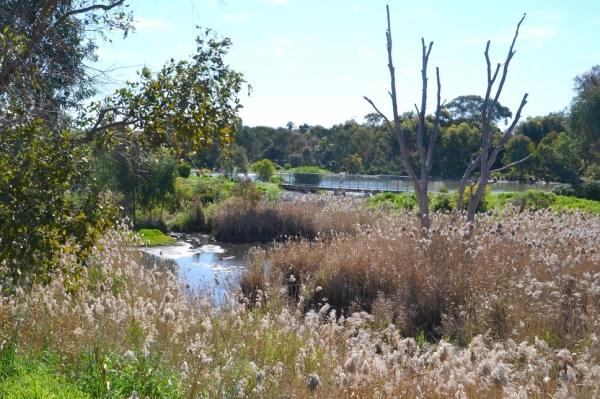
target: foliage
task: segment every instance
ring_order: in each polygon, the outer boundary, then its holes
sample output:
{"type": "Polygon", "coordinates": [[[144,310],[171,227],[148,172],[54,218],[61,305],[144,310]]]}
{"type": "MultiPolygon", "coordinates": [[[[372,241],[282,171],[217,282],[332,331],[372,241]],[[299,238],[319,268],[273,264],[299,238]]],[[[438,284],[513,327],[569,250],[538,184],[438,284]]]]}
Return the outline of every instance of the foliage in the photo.
{"type": "Polygon", "coordinates": [[[263,192],[257,189],[256,184],[252,180],[248,178],[249,179],[242,179],[236,183],[232,190],[232,195],[240,199],[244,202],[250,204],[254,207],[259,202],[263,195],[263,192]]]}
{"type": "Polygon", "coordinates": [[[188,164],[183,162],[180,162],[177,166],[178,173],[179,177],[186,179],[190,176],[191,170],[191,165],[188,164]]]}
{"type": "Polygon", "coordinates": [[[269,178],[269,182],[275,184],[280,185],[285,183],[285,179],[281,176],[279,175],[275,175],[277,176],[272,176],[269,178]]]}
{"type": "Polygon", "coordinates": [[[273,185],[270,185],[267,189],[265,195],[266,195],[266,199],[269,204],[273,205],[279,202],[281,195],[282,190],[277,186],[273,185]]]}
{"type": "Polygon", "coordinates": [[[436,175],[443,177],[462,177],[471,160],[475,159],[481,146],[481,131],[476,127],[471,127],[467,122],[463,122],[458,125],[454,124],[443,130],[441,134],[441,142],[439,148],[439,156],[434,164],[433,171],[436,175]]]}
{"type": "Polygon", "coordinates": [[[91,397],[89,394],[79,390],[76,383],[70,382],[64,376],[57,372],[58,364],[53,364],[37,359],[27,359],[16,354],[4,353],[2,357],[4,361],[10,355],[10,365],[4,365],[0,371],[2,378],[0,378],[0,398],[7,399],[44,398],[77,399],[86,399],[91,397]],[[9,370],[6,366],[10,366],[9,370]]]}
{"type": "Polygon", "coordinates": [[[251,170],[258,174],[257,178],[261,181],[268,182],[273,175],[275,171],[275,166],[270,160],[266,159],[261,160],[256,162],[251,165],[251,170]]]}
{"type": "Polygon", "coordinates": [[[529,190],[521,193],[513,192],[493,194],[488,197],[488,209],[496,208],[501,209],[508,204],[515,206],[522,212],[530,209],[539,210],[545,209],[550,207],[556,210],[562,210],[563,208],[572,209],[578,209],[585,212],[591,212],[594,214],[600,214],[600,202],[586,199],[556,194],[553,192],[547,192],[535,190],[529,190]]]}
{"type": "Polygon", "coordinates": [[[154,229],[141,229],[136,233],[141,237],[142,244],[151,247],[163,245],[171,245],[175,243],[175,239],[164,234],[160,230],[154,229]]]}
{"type": "MultiPolygon", "coordinates": [[[[459,124],[465,122],[469,124],[481,123],[481,112],[484,99],[478,95],[467,95],[463,96],[459,96],[446,104],[445,108],[449,110],[452,116],[452,123],[459,124]]],[[[508,119],[512,117],[512,113],[508,107],[504,107],[498,102],[496,102],[492,116],[492,122],[504,121],[506,125],[508,119]]]]}
{"type": "MultiPolygon", "coordinates": [[[[66,131],[59,135],[49,132],[40,120],[30,125],[4,129],[0,135],[0,168],[3,172],[0,178],[0,224],[2,228],[0,235],[0,260],[8,270],[9,276],[15,279],[26,278],[30,281],[48,282],[55,270],[63,267],[58,260],[61,252],[73,254],[82,262],[90,252],[97,239],[112,223],[116,213],[99,187],[89,180],[88,152],[83,147],[74,151],[70,145],[66,131]]],[[[84,274],[81,266],[71,270],[73,280],[66,281],[71,285],[84,274]]]]}
{"type": "MultiPolygon", "coordinates": [[[[505,152],[502,161],[504,165],[507,165],[522,160],[533,153],[535,149],[535,146],[532,140],[528,137],[522,134],[517,134],[510,138],[505,145],[505,152]]],[[[521,180],[523,175],[526,170],[531,170],[532,166],[532,162],[529,160],[519,163],[514,168],[519,170],[521,180]]]]}
{"type": "Polygon", "coordinates": [[[363,164],[362,159],[359,155],[355,153],[345,158],[344,162],[345,168],[348,173],[355,174],[359,173],[363,168],[363,164]]]}
{"type": "Polygon", "coordinates": [[[557,195],[568,196],[575,196],[575,189],[574,189],[572,184],[559,184],[553,187],[551,191],[555,194],[557,195]]]}
{"type": "Polygon", "coordinates": [[[438,194],[430,194],[429,198],[430,206],[430,210],[433,212],[451,212],[454,207],[452,199],[452,195],[447,192],[447,191],[443,193],[441,189],[438,194]]]}
{"type": "Polygon", "coordinates": [[[203,177],[198,179],[194,189],[194,196],[197,196],[201,200],[202,204],[206,205],[210,203],[214,203],[219,202],[229,197],[233,188],[236,184],[230,180],[222,178],[203,177]]]}
{"type": "Polygon", "coordinates": [[[293,171],[294,184],[301,184],[318,185],[322,182],[323,176],[323,170],[317,167],[311,166],[302,166],[304,167],[294,168],[293,171]]]}
{"type": "Polygon", "coordinates": [[[586,72],[580,75],[575,78],[575,88],[576,95],[573,99],[569,116],[568,124],[573,138],[576,142],[582,159],[589,165],[587,166],[600,163],[600,118],[600,65],[596,65],[586,72]]]}
{"type": "Polygon", "coordinates": [[[48,126],[53,128],[66,127],[73,114],[85,108],[85,100],[96,94],[95,80],[90,74],[87,63],[97,59],[95,42],[89,39],[93,35],[104,39],[107,31],[121,31],[126,36],[132,28],[133,16],[127,13],[124,1],[71,0],[57,1],[51,0],[23,1],[8,0],[0,9],[0,24],[2,31],[0,38],[0,124],[3,129],[16,119],[38,118],[44,120],[48,126]]]}
{"type": "Polygon", "coordinates": [[[217,159],[217,163],[224,173],[227,178],[232,179],[236,178],[239,173],[241,173],[247,176],[248,170],[248,161],[244,150],[238,145],[234,143],[228,147],[222,149],[221,156],[217,159]]]}
{"type": "Polygon", "coordinates": [[[365,204],[369,206],[381,209],[391,209],[399,211],[412,211],[419,208],[414,192],[408,193],[395,194],[388,192],[385,193],[378,194],[365,200],[365,204]]]}
{"type": "MultiPolygon", "coordinates": [[[[476,213],[485,212],[488,208],[487,201],[491,192],[491,188],[488,186],[486,186],[483,194],[476,208],[476,213]]],[[[466,186],[465,191],[464,200],[462,209],[466,210],[474,193],[475,193],[478,187],[478,184],[471,184],[466,186]]],[[[453,193],[453,202],[454,206],[457,204],[458,196],[459,195],[458,190],[453,193]]]]}
{"type": "Polygon", "coordinates": [[[302,166],[303,164],[303,158],[301,154],[290,154],[287,158],[288,162],[291,166],[292,168],[296,168],[302,166]]]}
{"type": "Polygon", "coordinates": [[[566,131],[567,119],[566,115],[562,112],[555,113],[551,113],[545,116],[529,117],[520,123],[515,130],[515,135],[522,134],[528,137],[537,145],[541,142],[542,139],[552,132],[560,133],[566,131]]]}

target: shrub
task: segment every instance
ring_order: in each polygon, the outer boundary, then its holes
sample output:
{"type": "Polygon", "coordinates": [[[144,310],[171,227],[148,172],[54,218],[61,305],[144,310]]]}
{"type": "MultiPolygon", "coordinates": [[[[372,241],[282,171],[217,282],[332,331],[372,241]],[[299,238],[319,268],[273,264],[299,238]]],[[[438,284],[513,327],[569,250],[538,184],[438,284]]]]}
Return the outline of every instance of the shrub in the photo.
{"type": "Polygon", "coordinates": [[[259,202],[263,195],[263,192],[257,189],[256,184],[249,178],[240,180],[234,187],[232,191],[233,195],[241,199],[241,200],[254,206],[259,202]]]}
{"type": "Polygon", "coordinates": [[[266,159],[261,160],[256,162],[251,165],[251,170],[257,174],[258,181],[259,180],[267,183],[275,171],[275,166],[270,160],[266,159]]]}
{"type": "MultiPolygon", "coordinates": [[[[491,193],[491,189],[489,185],[487,185],[484,190],[484,194],[482,196],[480,201],[477,206],[476,211],[477,213],[485,212],[488,208],[488,197],[491,193]]],[[[471,195],[478,189],[478,183],[473,185],[468,185],[465,189],[463,201],[463,210],[468,209],[469,204],[471,195]]],[[[456,190],[453,195],[453,209],[456,205],[458,200],[459,190],[456,190]]]]}
{"type": "Polygon", "coordinates": [[[588,181],[583,183],[580,188],[583,198],[596,201],[600,201],[600,181],[588,181]]]}
{"type": "Polygon", "coordinates": [[[382,194],[378,194],[366,200],[365,203],[369,206],[381,209],[391,209],[399,211],[412,211],[417,209],[418,202],[414,193],[415,192],[395,194],[388,192],[382,194]]]}
{"type": "Polygon", "coordinates": [[[181,162],[183,163],[179,163],[177,167],[178,171],[180,177],[185,178],[187,179],[190,175],[191,171],[191,167],[189,164],[185,163],[181,162]]]}
{"type": "Polygon", "coordinates": [[[293,173],[294,179],[294,183],[299,184],[303,184],[318,185],[322,182],[323,176],[323,170],[317,167],[309,166],[304,166],[306,167],[295,168],[293,173]]]}
{"type": "Polygon", "coordinates": [[[555,194],[557,195],[568,196],[575,196],[575,191],[572,185],[570,184],[559,184],[554,187],[553,187],[551,191],[555,194]]]}
{"type": "Polygon", "coordinates": [[[446,189],[445,193],[440,190],[440,193],[431,195],[429,200],[430,202],[430,212],[451,212],[454,208],[452,204],[452,195],[448,194],[446,189]]]}
{"type": "Polygon", "coordinates": [[[275,176],[271,176],[269,180],[270,183],[272,183],[280,185],[284,183],[285,183],[285,179],[281,176],[277,175],[275,176]]]}

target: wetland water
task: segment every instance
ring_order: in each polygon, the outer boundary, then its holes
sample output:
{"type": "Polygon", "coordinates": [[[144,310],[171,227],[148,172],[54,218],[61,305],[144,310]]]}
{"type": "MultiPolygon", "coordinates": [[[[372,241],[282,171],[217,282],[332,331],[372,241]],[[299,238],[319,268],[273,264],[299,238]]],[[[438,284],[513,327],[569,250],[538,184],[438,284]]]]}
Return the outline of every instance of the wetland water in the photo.
{"type": "Polygon", "coordinates": [[[148,248],[141,248],[143,260],[146,264],[156,263],[172,270],[177,270],[181,280],[188,281],[191,286],[197,289],[208,288],[213,289],[215,301],[220,302],[224,292],[231,292],[231,285],[236,283],[243,270],[250,264],[250,249],[257,246],[265,249],[267,244],[261,243],[237,243],[213,242],[196,248],[185,242],[179,242],[180,245],[173,245],[148,248]]]}

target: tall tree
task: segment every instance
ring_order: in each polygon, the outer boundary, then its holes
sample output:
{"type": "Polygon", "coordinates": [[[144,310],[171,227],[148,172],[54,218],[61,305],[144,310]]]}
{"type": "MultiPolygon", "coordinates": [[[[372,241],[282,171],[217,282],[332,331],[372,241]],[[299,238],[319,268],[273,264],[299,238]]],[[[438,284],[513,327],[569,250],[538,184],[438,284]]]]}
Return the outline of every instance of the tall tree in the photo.
{"type": "Polygon", "coordinates": [[[0,167],[4,172],[0,185],[0,221],[4,227],[0,233],[0,263],[6,261],[11,277],[20,276],[30,269],[33,282],[38,274],[35,269],[43,270],[46,277],[57,267],[57,256],[62,251],[75,251],[82,259],[100,233],[110,225],[106,206],[101,206],[102,189],[85,177],[91,143],[111,149],[141,146],[144,151],[155,150],[166,144],[187,151],[203,151],[217,144],[227,146],[232,140],[240,106],[238,95],[244,83],[243,75],[231,69],[223,60],[231,44],[230,39],[221,39],[207,29],[197,39],[197,52],[188,60],[168,62],[160,72],[153,73],[145,67],[140,73],[139,81],[130,83],[102,101],[84,104],[95,92],[96,83],[84,63],[96,58],[94,40],[110,30],[120,30],[126,35],[131,27],[132,16],[125,12],[125,0],[5,0],[0,8],[0,138],[0,167]],[[23,204],[47,204],[37,212],[21,212],[23,204]],[[51,155],[52,149],[61,157],[51,155]]]}
{"type": "Polygon", "coordinates": [[[492,98],[492,90],[498,76],[502,64],[498,63],[494,73],[492,71],[489,53],[490,40],[486,46],[485,55],[487,66],[487,88],[481,113],[482,117],[482,132],[481,151],[478,157],[469,165],[462,178],[456,208],[456,213],[462,209],[466,185],[475,167],[480,166],[480,175],[477,188],[470,195],[467,211],[467,221],[474,221],[477,207],[484,193],[490,177],[493,172],[509,168],[529,158],[530,156],[496,170],[491,170],[500,151],[512,134],[520,118],[522,110],[527,102],[528,93],[525,94],[511,124],[505,131],[498,143],[494,146],[494,135],[491,129],[495,108],[505,83],[510,63],[516,51],[513,50],[522,23],[525,18],[525,14],[516,27],[516,31],[503,67],[503,72],[495,94],[492,98]]]}
{"type": "Polygon", "coordinates": [[[422,69],[421,73],[422,85],[421,107],[415,106],[419,120],[417,136],[417,143],[420,171],[420,179],[416,174],[410,160],[410,154],[406,144],[398,111],[395,72],[392,57],[392,40],[389,7],[387,5],[387,29],[386,33],[388,58],[388,65],[391,81],[391,95],[393,114],[393,124],[376,106],[366,95],[365,99],[384,120],[397,139],[400,147],[400,151],[404,166],[413,186],[419,205],[419,216],[422,227],[426,228],[430,226],[428,194],[428,186],[433,159],[434,148],[439,127],[440,115],[442,106],[441,101],[441,86],[439,74],[439,68],[436,68],[437,84],[437,104],[433,128],[428,133],[425,123],[427,99],[427,66],[433,42],[427,47],[423,38],[422,41],[422,69]],[[426,135],[428,144],[426,146],[426,135]]]}
{"type": "Polygon", "coordinates": [[[600,65],[596,65],[586,72],[576,77],[574,90],[576,94],[571,104],[570,114],[568,118],[568,124],[571,135],[577,144],[581,157],[584,162],[584,169],[597,169],[600,164],[600,65]]]}
{"type": "MultiPolygon", "coordinates": [[[[447,103],[445,107],[450,111],[452,123],[457,124],[464,122],[471,124],[481,124],[482,120],[482,115],[481,111],[483,107],[484,99],[478,95],[468,95],[464,96],[460,96],[447,103]]],[[[512,116],[512,112],[506,107],[497,102],[494,107],[494,111],[490,120],[495,123],[503,120],[506,123],[512,116]]]]}

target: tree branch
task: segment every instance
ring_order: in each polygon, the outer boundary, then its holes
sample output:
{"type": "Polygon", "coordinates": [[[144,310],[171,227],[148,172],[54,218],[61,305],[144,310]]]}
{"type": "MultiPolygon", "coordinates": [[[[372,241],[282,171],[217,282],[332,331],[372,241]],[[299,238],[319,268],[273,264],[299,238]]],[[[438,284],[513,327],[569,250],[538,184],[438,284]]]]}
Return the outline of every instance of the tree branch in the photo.
{"type": "Polygon", "coordinates": [[[125,0],[118,0],[111,4],[106,5],[102,4],[97,4],[86,7],[80,9],[72,10],[59,17],[56,22],[52,25],[51,29],[53,29],[57,26],[61,24],[64,20],[73,15],[75,15],[90,12],[88,11],[99,10],[108,11],[123,4],[125,0]]]}
{"type": "Polygon", "coordinates": [[[521,163],[525,161],[531,157],[533,155],[531,154],[526,157],[520,160],[504,166],[498,169],[492,170],[489,172],[492,173],[499,172],[507,169],[511,167],[521,163]]]}

